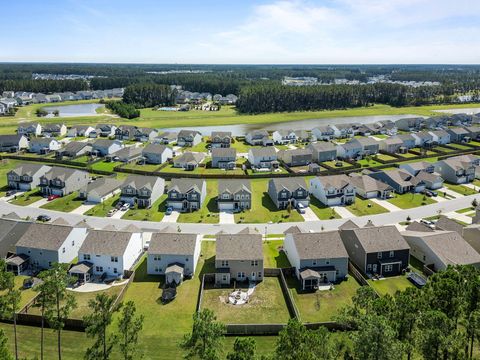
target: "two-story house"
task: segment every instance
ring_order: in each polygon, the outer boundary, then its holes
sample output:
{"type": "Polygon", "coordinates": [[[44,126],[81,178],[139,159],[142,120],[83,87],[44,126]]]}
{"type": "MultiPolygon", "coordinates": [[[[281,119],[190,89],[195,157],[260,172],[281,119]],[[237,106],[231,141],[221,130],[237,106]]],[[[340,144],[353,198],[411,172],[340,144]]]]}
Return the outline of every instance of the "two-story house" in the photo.
{"type": "Polygon", "coordinates": [[[111,124],[98,124],[95,129],[94,131],[90,132],[89,137],[93,138],[102,137],[111,137],[115,136],[116,126],[111,124]]]}
{"type": "Polygon", "coordinates": [[[133,140],[134,138],[135,133],[137,129],[136,126],[130,125],[120,125],[115,131],[115,138],[118,140],[133,140]]]}
{"type": "Polygon", "coordinates": [[[3,152],[15,152],[23,149],[27,149],[29,146],[29,142],[27,137],[23,135],[0,135],[0,151],[3,152]]]}
{"type": "Polygon", "coordinates": [[[323,126],[321,126],[317,127],[312,130],[312,135],[316,140],[321,141],[327,141],[333,139],[335,136],[335,132],[333,128],[327,125],[323,126]]]}
{"type": "Polygon", "coordinates": [[[225,234],[223,235],[217,235],[216,244],[215,267],[215,283],[218,285],[229,285],[233,280],[238,282],[247,281],[262,281],[264,276],[264,269],[262,235],[258,234],[225,234]]]}
{"type": "Polygon", "coordinates": [[[319,142],[309,144],[306,148],[312,152],[312,160],[318,163],[328,161],[334,161],[337,157],[337,148],[331,142],[321,141],[317,141],[319,142]]]}
{"type": "Polygon", "coordinates": [[[36,122],[34,123],[22,123],[18,125],[17,130],[17,134],[20,135],[24,135],[28,137],[33,137],[42,135],[42,127],[40,123],[36,122]]]}
{"type": "Polygon", "coordinates": [[[42,135],[45,137],[52,137],[65,136],[67,133],[67,128],[65,124],[45,124],[43,127],[42,131],[42,135]]]}
{"type": "Polygon", "coordinates": [[[451,143],[452,142],[465,142],[470,140],[470,132],[464,128],[460,127],[452,127],[445,130],[450,134],[451,143]]]}
{"type": "Polygon", "coordinates": [[[148,144],[142,151],[142,156],[145,163],[150,164],[162,164],[169,160],[173,158],[173,149],[165,145],[159,144],[148,144]]]}
{"type": "Polygon", "coordinates": [[[93,126],[85,125],[76,125],[78,126],[74,126],[69,129],[68,128],[67,135],[69,137],[89,137],[91,132],[96,130],[93,126]]]}
{"type": "Polygon", "coordinates": [[[292,267],[294,267],[297,278],[302,283],[302,290],[314,290],[323,284],[334,283],[342,281],[348,274],[348,254],[338,231],[328,231],[320,233],[290,233],[285,236],[284,245],[284,251],[292,267]]]}
{"type": "Polygon", "coordinates": [[[228,148],[231,146],[232,138],[232,133],[230,132],[218,131],[213,131],[211,134],[211,147],[214,148],[228,148]]]}
{"type": "Polygon", "coordinates": [[[430,133],[432,136],[432,140],[433,142],[438,144],[441,145],[449,144],[451,141],[451,137],[449,133],[447,131],[443,130],[436,130],[434,131],[429,131],[429,135],[430,133]]]}
{"type": "Polygon", "coordinates": [[[133,175],[129,175],[122,185],[121,190],[120,200],[133,206],[136,204],[138,208],[150,208],[155,201],[164,193],[165,183],[164,179],[154,176],[133,175]]]}
{"type": "Polygon", "coordinates": [[[158,134],[156,138],[154,138],[152,142],[155,144],[160,144],[167,145],[172,144],[176,142],[178,137],[178,133],[177,132],[173,132],[167,131],[169,132],[163,132],[158,134]]]}
{"type": "Polygon", "coordinates": [[[81,189],[87,185],[89,180],[88,172],[71,168],[58,167],[56,166],[41,176],[39,185],[41,193],[45,196],[53,195],[64,196],[81,189]]]}
{"type": "Polygon", "coordinates": [[[236,212],[251,209],[252,195],[250,181],[241,179],[220,179],[218,182],[218,192],[217,203],[219,211],[232,211],[236,212]]]}
{"type": "Polygon", "coordinates": [[[310,193],[324,205],[329,206],[347,205],[355,202],[356,189],[347,175],[342,174],[336,175],[317,177],[310,180],[310,193]]]}
{"type": "Polygon", "coordinates": [[[108,155],[110,155],[118,151],[123,148],[123,143],[118,140],[98,139],[92,143],[92,153],[96,154],[97,156],[104,157],[108,155]]]}
{"type": "Polygon", "coordinates": [[[388,153],[392,153],[392,154],[405,152],[408,150],[402,145],[404,145],[403,141],[399,138],[396,136],[392,136],[392,137],[384,139],[379,142],[379,149],[388,153]]]}
{"type": "Polygon", "coordinates": [[[287,144],[293,144],[297,142],[297,134],[292,130],[281,129],[273,132],[272,135],[273,142],[276,144],[282,145],[287,144]]]}
{"type": "Polygon", "coordinates": [[[7,183],[9,188],[14,189],[25,191],[34,190],[40,183],[40,178],[50,170],[51,170],[51,167],[46,165],[41,164],[29,163],[21,164],[12,170],[7,173],[7,183]]]}
{"type": "Polygon", "coordinates": [[[270,147],[263,148],[250,148],[248,155],[248,160],[252,168],[257,169],[265,169],[269,170],[278,168],[279,164],[277,158],[277,154],[274,148],[270,147]]]}
{"type": "Polygon", "coordinates": [[[42,154],[47,154],[52,151],[57,151],[62,148],[60,147],[62,146],[60,142],[54,138],[31,138],[29,144],[29,152],[33,153],[42,154]]]}
{"type": "Polygon", "coordinates": [[[389,185],[385,183],[375,179],[367,175],[361,175],[357,173],[349,174],[351,184],[355,187],[357,195],[365,199],[379,198],[380,199],[387,199],[390,195],[393,190],[389,185]]]}
{"type": "Polygon", "coordinates": [[[433,144],[433,137],[429,132],[425,131],[424,131],[419,132],[410,134],[414,137],[415,141],[415,146],[424,148],[427,147],[431,147],[433,144]]]}
{"type": "Polygon", "coordinates": [[[237,153],[236,149],[231,147],[227,148],[220,148],[212,148],[211,154],[212,156],[212,163],[211,161],[212,168],[216,168],[232,170],[236,168],[236,153],[237,153]]]}
{"type": "Polygon", "coordinates": [[[167,207],[170,207],[175,210],[182,212],[186,212],[195,211],[201,208],[204,202],[206,195],[206,181],[202,179],[173,178],[167,192],[167,207]]]}
{"type": "Polygon", "coordinates": [[[150,128],[146,128],[140,127],[135,129],[134,134],[134,138],[136,141],[143,142],[150,142],[158,136],[158,131],[154,129],[150,128]]]}
{"type": "Polygon", "coordinates": [[[193,130],[182,130],[178,133],[177,144],[178,146],[185,147],[190,147],[194,146],[198,144],[202,141],[202,137],[200,132],[193,130]]]}
{"type": "Polygon", "coordinates": [[[391,169],[393,170],[388,170],[373,172],[367,175],[373,178],[387,184],[394,189],[395,193],[402,194],[409,192],[419,193],[424,191],[426,187],[425,183],[422,179],[415,176],[411,174],[405,170],[399,169],[391,169]]]}
{"type": "Polygon", "coordinates": [[[362,156],[363,151],[363,147],[362,146],[358,141],[351,140],[345,143],[337,145],[337,156],[342,159],[353,159],[362,156]]]}
{"type": "Polygon", "coordinates": [[[290,204],[293,208],[304,207],[308,207],[310,200],[308,189],[304,179],[296,177],[289,177],[285,178],[273,178],[269,180],[268,187],[268,193],[275,206],[279,209],[286,209],[290,204]]]}
{"type": "Polygon", "coordinates": [[[91,182],[86,186],[79,190],[79,198],[84,199],[89,203],[93,204],[97,203],[101,203],[116,194],[121,191],[121,187],[124,182],[115,178],[107,177],[101,177],[91,182]]]}
{"type": "Polygon", "coordinates": [[[446,181],[455,184],[460,184],[472,182],[475,178],[475,173],[478,166],[478,159],[472,155],[462,155],[440,160],[435,163],[435,171],[446,181]]]}
{"type": "Polygon", "coordinates": [[[269,135],[267,131],[265,130],[254,130],[248,133],[247,133],[245,137],[245,141],[249,144],[253,146],[259,146],[257,145],[268,146],[273,145],[273,140],[269,139],[269,135]]]}
{"type": "Polygon", "coordinates": [[[298,149],[281,150],[277,153],[278,158],[285,164],[292,167],[299,166],[305,166],[309,165],[312,161],[313,155],[312,151],[310,149],[306,149],[296,148],[298,149]]]}

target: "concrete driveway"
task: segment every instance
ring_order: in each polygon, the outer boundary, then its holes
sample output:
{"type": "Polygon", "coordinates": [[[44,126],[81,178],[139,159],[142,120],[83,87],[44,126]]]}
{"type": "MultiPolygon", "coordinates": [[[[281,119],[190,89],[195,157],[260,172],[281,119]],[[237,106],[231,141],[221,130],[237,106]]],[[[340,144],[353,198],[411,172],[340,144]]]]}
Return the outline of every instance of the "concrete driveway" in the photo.
{"type": "Polygon", "coordinates": [[[9,201],[15,198],[16,197],[22,196],[21,195],[25,192],[23,191],[19,191],[14,194],[9,196],[5,196],[0,198],[1,201],[9,201]]]}
{"type": "Polygon", "coordinates": [[[113,214],[110,218],[113,219],[119,219],[130,210],[124,211],[118,210],[117,212],[113,214]]]}
{"type": "Polygon", "coordinates": [[[357,217],[349,211],[344,207],[340,206],[334,206],[333,208],[338,215],[342,218],[348,218],[357,217]]]}
{"type": "Polygon", "coordinates": [[[162,220],[162,222],[171,223],[176,223],[178,218],[180,214],[180,212],[176,211],[171,211],[173,212],[169,215],[167,215],[165,214],[162,220]]]}
{"type": "Polygon", "coordinates": [[[369,200],[383,207],[389,211],[392,212],[399,211],[403,210],[402,209],[391,203],[386,200],[382,200],[374,198],[369,200]]]}
{"type": "MultiPolygon", "coordinates": [[[[43,199],[37,201],[29,205],[29,207],[38,208],[39,208],[44,205],[48,203],[48,199],[47,198],[43,198],[43,199]]],[[[53,199],[52,201],[54,201],[53,199]]]]}
{"type": "Polygon", "coordinates": [[[234,219],[234,215],[233,211],[227,211],[223,210],[225,211],[220,211],[219,216],[219,223],[222,224],[233,224],[235,223],[234,219]]]}
{"type": "Polygon", "coordinates": [[[70,213],[75,214],[83,214],[95,206],[97,205],[95,204],[82,204],[77,208],[71,211],[70,213]]]}
{"type": "Polygon", "coordinates": [[[305,208],[305,214],[301,214],[305,221],[318,221],[319,219],[312,209],[310,207],[306,207],[308,208],[305,208]]]}

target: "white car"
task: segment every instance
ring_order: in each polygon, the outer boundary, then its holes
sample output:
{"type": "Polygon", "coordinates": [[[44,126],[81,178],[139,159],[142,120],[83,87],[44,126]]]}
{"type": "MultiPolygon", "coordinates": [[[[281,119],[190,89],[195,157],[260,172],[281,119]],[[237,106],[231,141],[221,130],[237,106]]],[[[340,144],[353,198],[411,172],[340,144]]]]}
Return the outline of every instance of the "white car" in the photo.
{"type": "Polygon", "coordinates": [[[121,207],[121,211],[126,211],[132,206],[128,203],[126,203],[121,207]]]}

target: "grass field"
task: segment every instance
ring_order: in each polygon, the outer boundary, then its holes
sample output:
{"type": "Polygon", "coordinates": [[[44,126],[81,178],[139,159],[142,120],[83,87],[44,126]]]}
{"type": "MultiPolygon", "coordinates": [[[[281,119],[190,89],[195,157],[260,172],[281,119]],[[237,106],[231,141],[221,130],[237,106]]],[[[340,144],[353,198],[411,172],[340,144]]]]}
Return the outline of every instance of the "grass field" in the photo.
{"type": "Polygon", "coordinates": [[[264,262],[264,268],[287,268],[291,266],[288,259],[286,255],[283,251],[278,251],[283,245],[283,240],[268,240],[263,242],[264,262]]]}
{"type": "Polygon", "coordinates": [[[133,208],[125,213],[122,217],[122,219],[131,220],[151,221],[155,221],[160,222],[163,218],[165,214],[167,194],[163,194],[157,201],[152,204],[151,208],[147,209],[143,209],[133,208]]]}
{"type": "Polygon", "coordinates": [[[388,210],[374,202],[370,200],[363,199],[357,196],[354,203],[346,207],[348,211],[352,213],[357,216],[364,216],[385,213],[389,212],[388,210]]]}
{"type": "Polygon", "coordinates": [[[398,276],[385,278],[381,280],[374,281],[370,279],[368,281],[373,288],[381,295],[385,295],[387,294],[394,295],[398,291],[402,291],[409,287],[413,286],[411,282],[407,278],[404,274],[403,276],[398,276]]]}
{"type": "Polygon", "coordinates": [[[82,204],[84,200],[78,198],[78,192],[73,192],[73,193],[53,200],[44,205],[40,208],[65,212],[71,212],[82,204]]]}
{"type": "Polygon", "coordinates": [[[212,180],[207,182],[207,194],[201,209],[193,212],[187,213],[181,213],[178,218],[177,222],[184,223],[219,223],[219,213],[218,208],[216,202],[216,198],[218,195],[218,180],[212,180]]]}
{"type": "Polygon", "coordinates": [[[301,322],[319,322],[330,321],[344,307],[352,304],[352,299],[360,285],[351,275],[344,281],[335,285],[333,290],[320,291],[312,292],[308,292],[301,290],[301,284],[298,279],[291,277],[287,277],[287,282],[297,308],[300,311],[301,322]]]}
{"type": "Polygon", "coordinates": [[[43,197],[38,189],[34,189],[26,192],[22,194],[16,195],[16,198],[12,199],[10,203],[15,205],[26,206],[31,204],[37,201],[42,199],[43,197]]]}
{"type": "Polygon", "coordinates": [[[421,194],[415,193],[406,193],[404,194],[394,194],[395,197],[388,200],[387,201],[398,207],[402,209],[407,209],[414,208],[419,206],[431,204],[435,203],[434,200],[421,194]]]}
{"type": "MultiPolygon", "coordinates": [[[[16,290],[20,290],[20,294],[19,309],[21,309],[35,297],[37,293],[34,289],[30,288],[31,289],[23,289],[23,284],[24,280],[30,278],[29,276],[25,276],[21,275],[19,276],[15,276],[14,281],[14,287],[16,290]]],[[[0,295],[3,295],[7,293],[7,290],[2,290],[1,292],[0,290],[0,295]]]]}
{"type": "Polygon", "coordinates": [[[21,163],[29,163],[27,162],[21,162],[14,160],[8,159],[4,159],[0,161],[0,196],[5,196],[5,193],[7,189],[7,173],[13,169],[21,163]]]}
{"type": "Polygon", "coordinates": [[[115,161],[109,162],[105,161],[101,160],[102,161],[99,161],[90,165],[89,165],[92,170],[98,170],[102,171],[113,172],[113,169],[117,166],[122,164],[122,162],[113,162],[115,161]]]}
{"type": "MultiPolygon", "coordinates": [[[[270,323],[274,324],[283,323],[287,323],[290,318],[278,278],[274,277],[265,277],[262,282],[258,283],[253,293],[250,297],[248,303],[240,306],[227,303],[228,295],[234,290],[231,288],[220,288],[222,289],[211,288],[205,289],[203,295],[203,308],[211,309],[216,315],[219,320],[225,323],[247,324],[262,323],[270,323]]],[[[237,283],[236,289],[244,286],[237,283]]]]}

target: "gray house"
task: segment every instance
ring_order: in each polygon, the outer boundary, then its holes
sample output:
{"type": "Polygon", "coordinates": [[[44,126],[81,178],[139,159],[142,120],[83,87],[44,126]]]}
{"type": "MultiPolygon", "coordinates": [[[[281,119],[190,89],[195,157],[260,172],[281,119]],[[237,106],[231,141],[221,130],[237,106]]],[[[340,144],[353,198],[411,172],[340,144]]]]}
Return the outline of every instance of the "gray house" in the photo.
{"type": "Polygon", "coordinates": [[[119,127],[115,129],[115,138],[119,140],[133,140],[134,138],[135,133],[137,129],[136,126],[130,125],[120,125],[119,127]]]}
{"type": "Polygon", "coordinates": [[[155,144],[161,144],[165,145],[172,144],[176,142],[178,137],[178,133],[176,132],[162,132],[164,133],[159,133],[157,137],[151,141],[155,144]]]}
{"type": "Polygon", "coordinates": [[[199,166],[199,164],[203,162],[205,158],[205,154],[204,153],[196,152],[185,152],[179,156],[175,157],[173,161],[174,165],[172,165],[176,168],[182,168],[188,171],[192,171],[193,170],[199,166]]]}
{"type": "Polygon", "coordinates": [[[392,136],[392,137],[385,139],[381,140],[379,143],[379,149],[392,154],[401,152],[405,152],[407,150],[404,146],[403,142],[400,138],[396,136],[392,136]]]}
{"type": "Polygon", "coordinates": [[[138,147],[133,145],[134,146],[128,146],[121,149],[111,154],[105,156],[105,160],[108,161],[118,161],[126,163],[132,162],[137,160],[141,158],[143,149],[142,147],[138,147]]]}
{"type": "Polygon", "coordinates": [[[339,158],[346,159],[352,159],[362,155],[363,149],[362,145],[357,141],[351,140],[343,144],[338,145],[337,148],[337,155],[339,158]]]}
{"type": "Polygon", "coordinates": [[[218,148],[213,148],[211,153],[212,155],[212,168],[228,169],[230,170],[235,169],[236,163],[236,149],[234,148],[216,147],[218,148]]]}
{"type": "Polygon", "coordinates": [[[14,152],[18,151],[22,149],[27,149],[29,146],[29,142],[27,137],[23,135],[0,135],[0,152],[14,152]]]}
{"type": "Polygon", "coordinates": [[[428,132],[432,135],[432,141],[435,143],[442,145],[447,144],[451,142],[451,138],[449,133],[447,131],[443,130],[434,130],[436,131],[432,131],[428,132]]]}
{"type": "Polygon", "coordinates": [[[277,153],[273,147],[267,147],[265,148],[250,148],[248,155],[248,160],[252,168],[261,169],[266,169],[271,170],[279,167],[279,164],[277,160],[277,153]]]}
{"type": "Polygon", "coordinates": [[[60,149],[61,147],[61,143],[57,140],[53,138],[32,138],[29,143],[29,152],[40,154],[47,154],[52,151],[56,151],[60,149]]]}
{"type": "Polygon", "coordinates": [[[202,206],[206,197],[206,181],[201,179],[182,179],[176,178],[172,180],[167,192],[167,207],[170,207],[177,211],[184,212],[194,211],[200,209],[202,206]]]}
{"type": "Polygon", "coordinates": [[[228,148],[231,146],[232,138],[232,132],[214,131],[211,134],[211,144],[212,148],[228,148]]]}
{"type": "Polygon", "coordinates": [[[312,132],[313,137],[320,141],[321,140],[330,140],[334,138],[335,136],[335,132],[333,128],[329,126],[320,126],[313,129],[312,132]]]}
{"type": "Polygon", "coordinates": [[[384,199],[388,198],[393,190],[389,185],[385,183],[375,179],[367,175],[354,174],[350,174],[350,183],[354,186],[356,190],[356,194],[365,199],[377,198],[384,199]]]}
{"type": "Polygon", "coordinates": [[[230,180],[226,180],[220,179],[218,182],[218,192],[217,203],[219,211],[223,211],[227,210],[236,212],[237,211],[241,211],[251,209],[252,194],[250,182],[249,180],[230,180]]]}
{"type": "Polygon", "coordinates": [[[40,136],[42,133],[42,127],[40,123],[36,122],[34,123],[27,123],[19,124],[17,128],[17,134],[20,135],[24,135],[28,137],[33,136],[40,136]]]}
{"type": "Polygon", "coordinates": [[[369,155],[373,155],[378,153],[379,149],[379,142],[376,140],[372,138],[368,137],[363,137],[359,138],[355,138],[350,141],[359,143],[362,148],[362,152],[361,154],[362,156],[369,155]]]}
{"type": "Polygon", "coordinates": [[[411,149],[415,147],[416,145],[415,143],[415,139],[412,135],[408,134],[401,134],[396,136],[401,140],[402,140],[403,144],[404,145],[401,145],[407,149],[411,149]]]}
{"type": "Polygon", "coordinates": [[[455,127],[453,128],[449,128],[445,130],[450,134],[451,143],[452,142],[465,142],[470,140],[470,132],[464,128],[460,127],[455,127]]]}
{"type": "Polygon", "coordinates": [[[229,285],[232,280],[239,281],[262,281],[264,275],[262,237],[260,234],[226,234],[224,235],[217,235],[216,244],[215,267],[215,283],[218,285],[229,285]]]}
{"type": "Polygon", "coordinates": [[[285,178],[274,178],[269,180],[268,187],[268,193],[271,199],[278,209],[285,209],[290,205],[294,208],[301,206],[308,208],[310,200],[308,189],[304,179],[305,178],[291,177],[285,178]]]}
{"type": "Polygon", "coordinates": [[[330,206],[347,205],[355,202],[356,187],[352,183],[351,178],[344,174],[338,174],[340,175],[322,176],[318,176],[310,180],[310,191],[313,196],[326,206],[330,206]]]}
{"type": "Polygon", "coordinates": [[[168,160],[173,158],[173,150],[169,147],[165,145],[157,144],[150,144],[143,148],[142,155],[146,164],[162,164],[168,160]]]}
{"type": "Polygon", "coordinates": [[[100,137],[108,137],[115,136],[116,126],[111,124],[98,124],[95,129],[94,131],[90,132],[89,137],[95,138],[100,137]]]}
{"type": "Polygon", "coordinates": [[[401,194],[409,192],[413,192],[417,193],[425,190],[426,186],[425,182],[421,179],[415,176],[404,170],[398,169],[389,170],[374,172],[370,173],[369,176],[375,179],[383,182],[387,184],[394,189],[396,193],[401,194]]]}
{"type": "Polygon", "coordinates": [[[292,149],[290,150],[282,150],[278,152],[278,158],[284,163],[289,166],[304,166],[308,165],[312,162],[313,152],[309,149],[292,149]]]}
{"type": "Polygon", "coordinates": [[[157,130],[150,128],[136,128],[134,132],[134,138],[136,141],[145,142],[150,142],[158,136],[158,134],[157,130]]]}
{"type": "Polygon", "coordinates": [[[302,290],[315,290],[319,285],[340,282],[348,275],[348,254],[338,231],[330,231],[319,233],[290,233],[285,236],[284,245],[284,251],[290,263],[295,269],[296,276],[302,285],[302,290]]]}
{"type": "Polygon", "coordinates": [[[39,186],[41,177],[51,170],[51,167],[46,165],[40,164],[29,163],[21,164],[12,170],[7,173],[7,181],[9,188],[21,190],[26,191],[32,190],[39,186]]]}
{"type": "Polygon", "coordinates": [[[265,130],[254,130],[250,132],[245,136],[245,141],[252,146],[263,145],[264,141],[265,137],[266,138],[268,139],[269,135],[267,131],[265,130]]]}
{"type": "Polygon", "coordinates": [[[70,168],[58,167],[54,166],[40,178],[40,183],[39,185],[41,193],[46,196],[53,195],[64,196],[81,189],[87,185],[89,180],[88,172],[70,168]]]}
{"type": "Polygon", "coordinates": [[[65,124],[45,124],[43,127],[42,131],[42,135],[46,137],[52,137],[65,136],[67,132],[67,128],[65,124]]]}
{"type": "Polygon", "coordinates": [[[185,147],[190,147],[194,146],[198,144],[202,141],[202,137],[200,133],[200,132],[193,130],[182,130],[178,133],[177,144],[178,146],[185,147]]]}
{"type": "Polygon", "coordinates": [[[113,154],[123,148],[123,144],[122,142],[118,140],[98,139],[92,145],[92,153],[102,157],[113,154]]]}
{"type": "Polygon", "coordinates": [[[336,147],[332,143],[323,141],[317,141],[319,142],[309,144],[307,147],[312,153],[312,160],[319,163],[326,161],[332,161],[336,159],[337,155],[337,151],[336,147]]]}
{"type": "Polygon", "coordinates": [[[90,203],[101,203],[112,196],[121,191],[120,189],[123,183],[124,182],[115,178],[105,177],[101,177],[91,182],[86,186],[79,191],[79,197],[85,200],[90,203]]]}
{"type": "Polygon", "coordinates": [[[64,156],[67,157],[73,158],[81,156],[90,154],[91,153],[93,148],[91,143],[85,142],[76,141],[72,141],[65,145],[65,147],[57,151],[57,156],[62,157],[64,156]]]}
{"type": "Polygon", "coordinates": [[[138,208],[150,208],[160,196],[164,194],[165,183],[164,179],[154,176],[129,175],[121,187],[121,193],[120,200],[131,205],[137,205],[138,208]]]}
{"type": "Polygon", "coordinates": [[[475,179],[475,172],[478,165],[479,158],[472,155],[462,155],[440,160],[435,164],[435,171],[446,181],[455,184],[461,184],[471,182],[475,179]]]}

